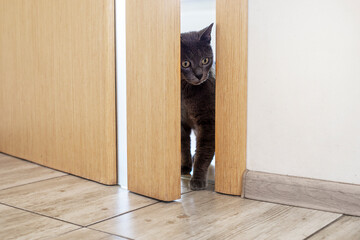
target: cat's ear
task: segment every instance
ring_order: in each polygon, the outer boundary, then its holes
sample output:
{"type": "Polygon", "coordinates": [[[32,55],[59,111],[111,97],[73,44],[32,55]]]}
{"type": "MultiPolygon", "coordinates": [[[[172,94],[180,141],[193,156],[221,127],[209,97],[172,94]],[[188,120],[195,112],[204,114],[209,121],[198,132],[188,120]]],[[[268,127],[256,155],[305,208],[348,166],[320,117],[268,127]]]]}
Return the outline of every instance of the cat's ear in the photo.
{"type": "Polygon", "coordinates": [[[213,23],[211,24],[207,27],[200,31],[199,32],[200,39],[201,41],[205,41],[209,43],[210,43],[211,39],[211,33],[213,25],[213,23]]]}

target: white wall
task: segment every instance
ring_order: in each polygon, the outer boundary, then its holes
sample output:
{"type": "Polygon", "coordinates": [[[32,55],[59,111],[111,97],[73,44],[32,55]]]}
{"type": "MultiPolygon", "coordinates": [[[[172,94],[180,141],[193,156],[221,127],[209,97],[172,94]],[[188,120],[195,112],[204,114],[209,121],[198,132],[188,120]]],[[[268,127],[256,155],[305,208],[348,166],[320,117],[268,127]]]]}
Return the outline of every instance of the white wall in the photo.
{"type": "Polygon", "coordinates": [[[360,0],[251,0],[249,4],[248,97],[248,132],[247,159],[248,169],[273,173],[360,184],[360,0]]]}
{"type": "MultiPolygon", "coordinates": [[[[216,19],[216,0],[181,0],[181,32],[198,31],[208,26],[212,23],[216,24],[215,23],[216,19]]],[[[216,28],[214,25],[212,31],[211,37],[212,35],[211,45],[214,51],[214,56],[216,52],[215,50],[216,42],[216,28]]]]}

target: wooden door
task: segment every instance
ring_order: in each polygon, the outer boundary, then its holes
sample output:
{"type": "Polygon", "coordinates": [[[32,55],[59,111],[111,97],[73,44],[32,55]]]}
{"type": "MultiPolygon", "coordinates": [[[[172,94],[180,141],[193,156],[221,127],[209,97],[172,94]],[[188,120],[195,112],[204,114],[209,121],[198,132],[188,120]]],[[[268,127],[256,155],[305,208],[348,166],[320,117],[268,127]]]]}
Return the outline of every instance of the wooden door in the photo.
{"type": "Polygon", "coordinates": [[[246,143],[247,109],[247,40],[248,0],[216,0],[216,13],[217,17],[216,22],[217,28],[216,49],[217,53],[216,66],[216,155],[215,190],[218,192],[235,195],[240,195],[242,187],[242,177],[246,167],[246,143]]]}
{"type": "Polygon", "coordinates": [[[32,161],[43,165],[107,184],[116,184],[116,135],[115,102],[115,58],[114,35],[114,0],[0,0],[0,151],[12,155],[32,161]]]}
{"type": "Polygon", "coordinates": [[[180,0],[155,0],[149,1],[139,0],[126,1],[126,15],[127,69],[127,91],[128,157],[128,190],[165,201],[170,201],[180,198],[181,156],[180,91],[180,0]]]}

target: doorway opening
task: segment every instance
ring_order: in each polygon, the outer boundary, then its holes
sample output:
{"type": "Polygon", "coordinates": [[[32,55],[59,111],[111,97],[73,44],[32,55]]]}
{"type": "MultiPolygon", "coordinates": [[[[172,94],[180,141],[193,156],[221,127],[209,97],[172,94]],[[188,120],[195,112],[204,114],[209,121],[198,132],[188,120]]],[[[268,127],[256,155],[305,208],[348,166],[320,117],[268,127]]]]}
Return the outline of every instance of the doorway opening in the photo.
{"type": "MultiPolygon", "coordinates": [[[[211,34],[211,46],[213,50],[213,67],[215,75],[216,49],[216,0],[181,0],[181,33],[193,31],[198,31],[207,27],[212,23],[214,23],[211,34]]],[[[215,184],[215,154],[213,159],[208,169],[208,175],[207,177],[208,183],[215,184]]],[[[195,156],[196,146],[196,137],[194,131],[191,131],[190,141],[191,143],[191,156],[195,156]]],[[[183,178],[189,179],[191,177],[187,175],[182,175],[182,179],[183,178]]]]}

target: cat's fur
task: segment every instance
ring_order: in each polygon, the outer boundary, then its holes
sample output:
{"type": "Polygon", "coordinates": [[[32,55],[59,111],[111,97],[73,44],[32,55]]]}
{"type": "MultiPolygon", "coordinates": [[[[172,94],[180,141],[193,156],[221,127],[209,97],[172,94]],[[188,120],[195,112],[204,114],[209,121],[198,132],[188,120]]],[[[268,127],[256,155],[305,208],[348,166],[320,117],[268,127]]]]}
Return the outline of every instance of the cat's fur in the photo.
{"type": "Polygon", "coordinates": [[[212,67],[213,63],[213,52],[210,44],[211,38],[211,32],[213,24],[198,32],[190,32],[181,34],[181,132],[181,148],[182,152],[181,169],[182,175],[189,175],[193,166],[193,174],[190,183],[191,190],[198,190],[205,189],[207,184],[207,172],[215,151],[215,79],[212,67]],[[196,136],[196,153],[192,159],[190,149],[190,135],[192,128],[196,136]],[[190,66],[186,68],[183,65],[184,61],[190,61],[190,66]],[[203,64],[202,59],[209,58],[209,64],[203,64]]]}

